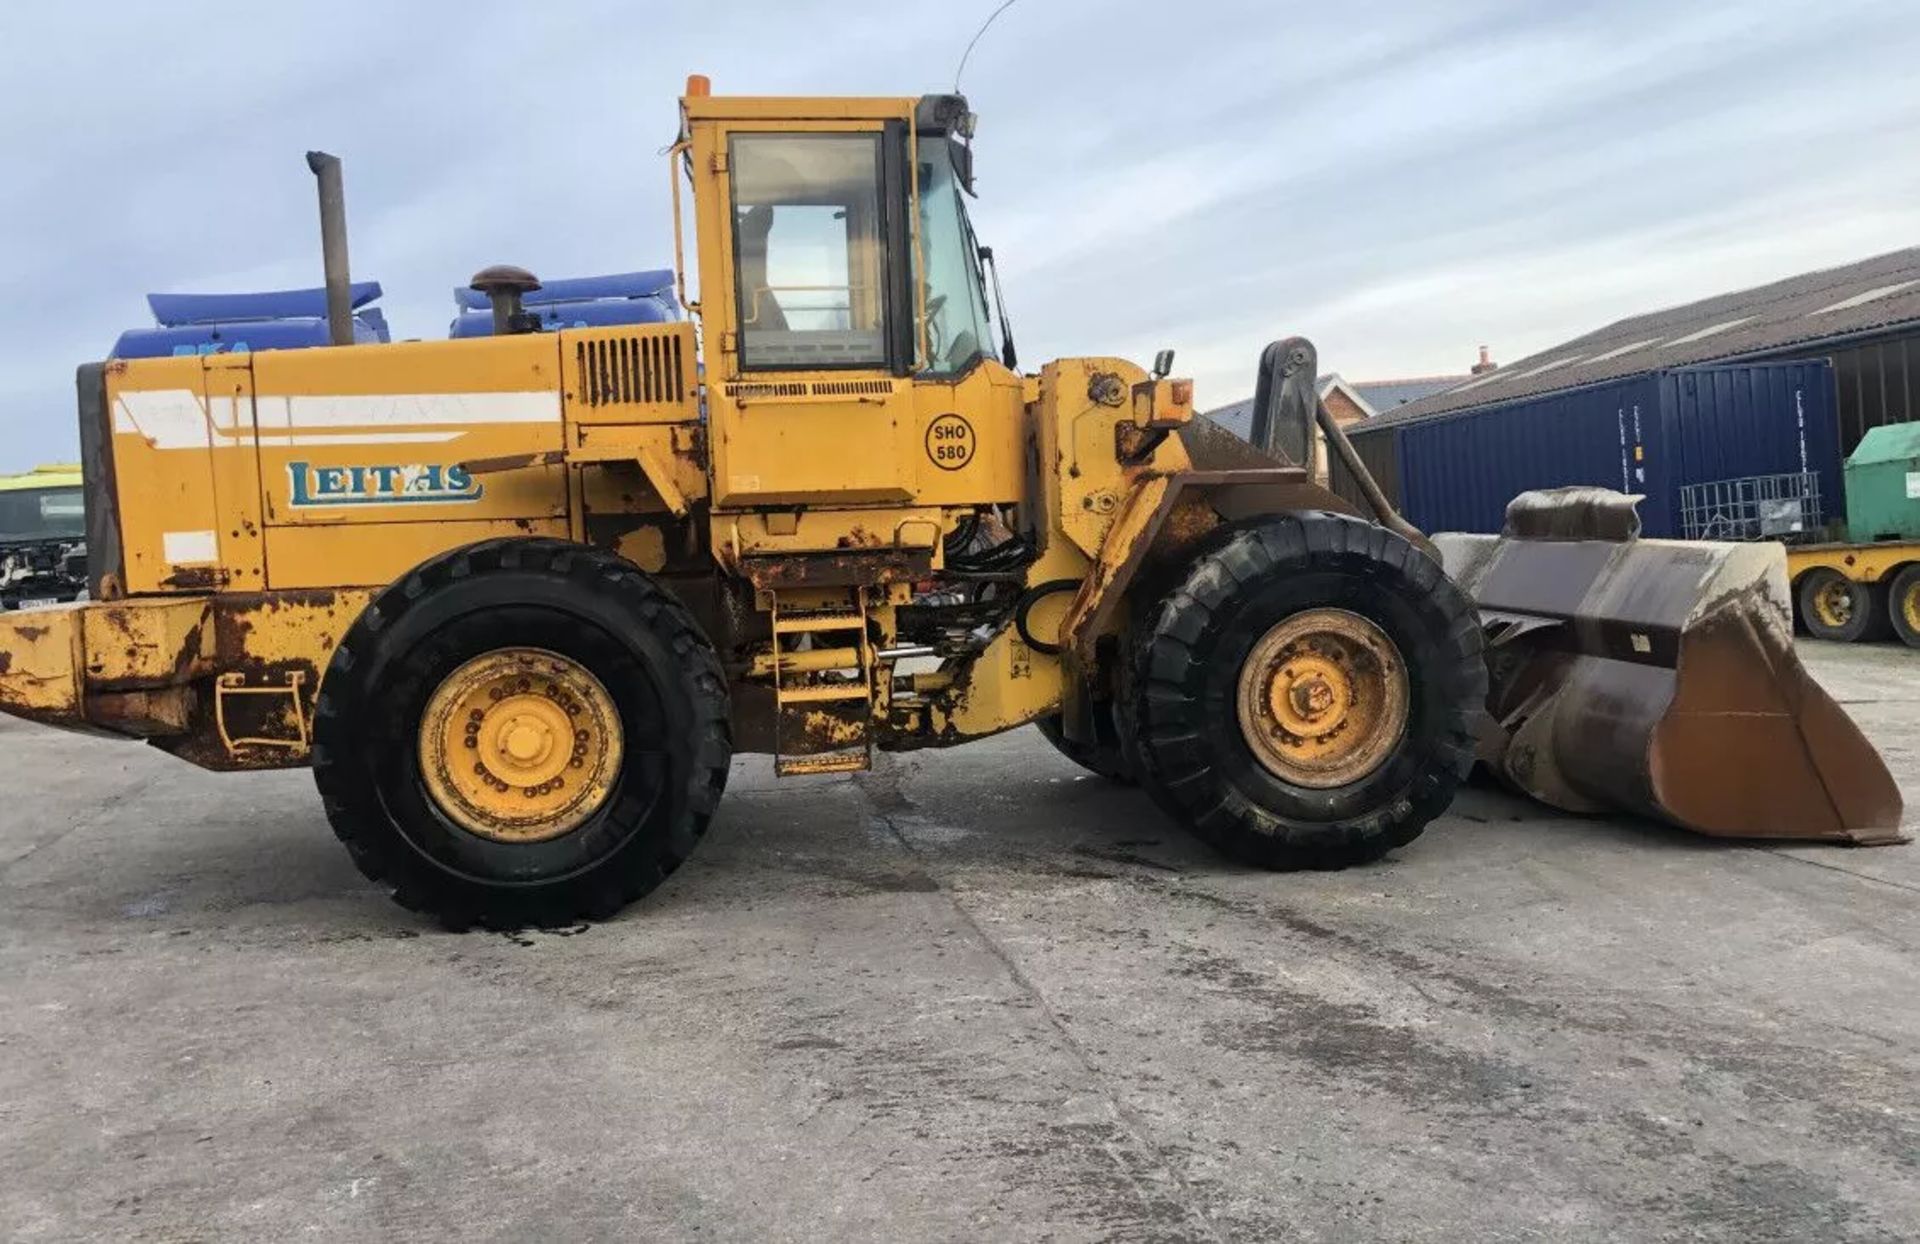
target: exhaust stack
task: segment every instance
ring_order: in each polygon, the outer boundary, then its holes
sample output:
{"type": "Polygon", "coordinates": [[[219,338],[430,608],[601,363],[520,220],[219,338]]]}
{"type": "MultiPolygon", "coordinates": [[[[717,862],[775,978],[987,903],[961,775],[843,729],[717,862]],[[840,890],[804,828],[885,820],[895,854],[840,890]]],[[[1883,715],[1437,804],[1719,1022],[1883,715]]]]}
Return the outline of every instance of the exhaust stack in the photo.
{"type": "Polygon", "coordinates": [[[306,155],[307,165],[317,178],[328,326],[331,344],[341,346],[354,344],[350,287],[351,283],[345,211],[342,165],[338,157],[325,152],[309,151],[306,155]]]}

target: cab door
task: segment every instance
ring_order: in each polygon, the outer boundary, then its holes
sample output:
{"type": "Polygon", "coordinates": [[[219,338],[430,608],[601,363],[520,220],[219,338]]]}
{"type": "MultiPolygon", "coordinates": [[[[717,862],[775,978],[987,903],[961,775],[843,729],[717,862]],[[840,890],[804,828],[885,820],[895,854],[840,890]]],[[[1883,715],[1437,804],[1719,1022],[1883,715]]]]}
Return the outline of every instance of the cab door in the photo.
{"type": "Polygon", "coordinates": [[[701,260],[709,343],[719,344],[709,388],[715,504],[719,507],[906,502],[913,498],[918,436],[911,381],[915,360],[907,117],[833,122],[739,122],[697,127],[694,150],[701,184],[701,260]]]}

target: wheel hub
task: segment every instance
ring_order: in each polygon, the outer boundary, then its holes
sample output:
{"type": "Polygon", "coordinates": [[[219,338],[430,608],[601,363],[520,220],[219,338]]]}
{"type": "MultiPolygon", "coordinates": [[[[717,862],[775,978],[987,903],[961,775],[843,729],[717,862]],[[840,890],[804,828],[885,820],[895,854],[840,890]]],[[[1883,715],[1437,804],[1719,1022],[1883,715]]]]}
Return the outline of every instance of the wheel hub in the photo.
{"type": "Polygon", "coordinates": [[[431,698],[419,728],[422,773],[430,794],[442,812],[463,828],[492,840],[518,843],[544,841],[574,829],[601,807],[610,793],[624,745],[618,711],[606,689],[587,669],[565,656],[541,649],[513,648],[486,653],[449,674],[431,698]]]}
{"type": "Polygon", "coordinates": [[[1278,778],[1303,787],[1331,788],[1356,782],[1382,764],[1406,731],[1409,699],[1405,665],[1391,639],[1370,620],[1343,609],[1317,609],[1295,615],[1276,624],[1252,647],[1239,676],[1237,707],[1242,732],[1255,758],[1278,778]]]}
{"type": "Polygon", "coordinates": [[[1824,623],[1831,627],[1844,627],[1850,622],[1853,610],[1853,593],[1846,580],[1836,580],[1821,587],[1815,597],[1815,609],[1824,623]]]}

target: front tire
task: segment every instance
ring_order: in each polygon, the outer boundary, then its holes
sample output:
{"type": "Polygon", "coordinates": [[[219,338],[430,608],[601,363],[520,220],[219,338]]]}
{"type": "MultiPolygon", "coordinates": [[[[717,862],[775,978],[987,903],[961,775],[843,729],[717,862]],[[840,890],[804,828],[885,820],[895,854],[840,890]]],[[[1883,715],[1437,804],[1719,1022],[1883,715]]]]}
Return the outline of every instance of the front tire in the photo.
{"type": "Polygon", "coordinates": [[[388,885],[401,906],[437,915],[447,926],[540,927],[609,916],[655,887],[683,861],[701,837],[723,790],[731,755],[727,688],[712,646],[680,602],[637,568],[610,554],[560,540],[513,538],[474,545],[434,557],[375,597],[335,651],[315,706],[314,775],[330,821],[365,876],[388,885]]]}
{"type": "Polygon", "coordinates": [[[1281,516],[1241,530],[1195,561],[1184,581],[1152,612],[1136,653],[1134,716],[1142,785],[1201,838],[1236,860],[1274,869],[1332,869],[1373,860],[1415,838],[1447,805],[1473,762],[1473,717],[1485,700],[1487,682],[1481,628],[1473,605],[1430,558],[1390,531],[1346,516],[1314,512],[1281,516]]]}

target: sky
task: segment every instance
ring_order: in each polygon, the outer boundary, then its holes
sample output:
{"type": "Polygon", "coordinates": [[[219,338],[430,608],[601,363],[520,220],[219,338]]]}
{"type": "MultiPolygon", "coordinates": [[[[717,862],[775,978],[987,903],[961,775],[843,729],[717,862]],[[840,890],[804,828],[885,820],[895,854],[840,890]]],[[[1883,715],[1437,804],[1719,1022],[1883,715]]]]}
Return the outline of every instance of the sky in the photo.
{"type": "MultiPolygon", "coordinates": [[[[1023,364],[1076,355],[1150,356],[1172,346],[1204,409],[1246,396],[1263,343],[1293,333],[1316,340],[1323,369],[1361,380],[1464,371],[1481,343],[1511,361],[1622,317],[1920,243],[1920,33],[1912,0],[1348,0],[1338,5],[1227,0],[1018,0],[978,42],[961,85],[978,114],[976,227],[998,257],[1023,364]]],[[[319,147],[344,157],[354,277],[380,280],[397,337],[444,337],[455,287],[488,263],[515,262],[549,278],[668,266],[673,255],[666,160],[684,76],[707,73],[717,93],[914,95],[951,89],[959,53],[998,0],[778,0],[329,3],[67,2],[0,5],[0,429],[0,473],[75,455],[73,368],[104,355],[120,331],[150,323],[143,294],[301,287],[320,283],[316,198],[302,152],[319,147]]]]}

